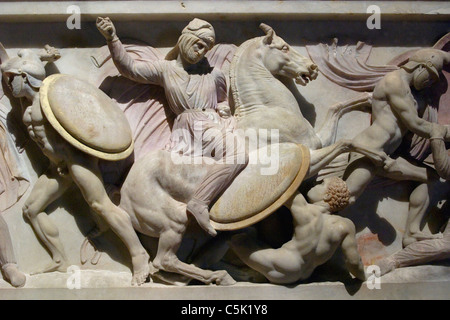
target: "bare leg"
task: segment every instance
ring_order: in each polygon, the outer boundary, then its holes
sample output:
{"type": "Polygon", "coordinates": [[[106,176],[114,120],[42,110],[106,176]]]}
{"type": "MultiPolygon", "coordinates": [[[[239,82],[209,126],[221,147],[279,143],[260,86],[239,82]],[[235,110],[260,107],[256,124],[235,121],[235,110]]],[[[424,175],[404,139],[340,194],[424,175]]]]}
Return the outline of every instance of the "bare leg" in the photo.
{"type": "Polygon", "coordinates": [[[0,264],[5,275],[6,279],[8,279],[12,286],[17,287],[21,287],[25,284],[26,276],[18,269],[17,264],[14,253],[10,235],[8,227],[5,221],[0,214],[0,264]]]}
{"type": "Polygon", "coordinates": [[[74,181],[80,189],[85,199],[91,208],[111,226],[111,228],[125,244],[131,255],[133,270],[133,277],[132,284],[140,285],[144,283],[150,272],[148,263],[149,256],[141,244],[133,227],[129,215],[124,211],[112,203],[105,190],[99,169],[98,168],[96,159],[83,154],[74,154],[72,157],[72,162],[68,164],[69,171],[74,181]]]}
{"type": "Polygon", "coordinates": [[[394,180],[405,181],[416,181],[424,183],[431,181],[439,177],[437,175],[431,168],[420,167],[415,165],[400,157],[394,160],[389,158],[389,163],[383,168],[375,166],[367,157],[356,159],[356,160],[350,163],[345,172],[344,177],[351,195],[350,201],[350,205],[354,203],[358,197],[362,194],[367,186],[375,175],[383,176],[394,180]]]}
{"type": "Polygon", "coordinates": [[[409,210],[405,233],[403,237],[403,246],[405,247],[417,241],[432,239],[440,239],[443,237],[442,233],[432,234],[428,232],[426,233],[421,231],[421,224],[425,216],[425,215],[437,200],[448,198],[448,194],[450,189],[450,182],[445,182],[443,183],[438,180],[434,180],[427,183],[420,184],[411,194],[409,210]]]}
{"type": "Polygon", "coordinates": [[[382,170],[378,170],[377,174],[394,180],[405,181],[415,181],[425,183],[435,180],[439,179],[439,177],[433,169],[424,167],[418,166],[412,163],[401,157],[396,158],[398,159],[393,160],[391,159],[390,163],[382,170]]]}
{"type": "Polygon", "coordinates": [[[57,172],[55,167],[50,167],[48,171],[39,178],[24,205],[23,210],[24,216],[28,218],[34,230],[39,238],[50,252],[53,261],[48,267],[36,273],[59,271],[65,272],[67,268],[67,259],[65,255],[63,246],[59,238],[59,231],[47,214],[43,210],[51,203],[61,196],[69,187],[73,182],[66,177],[61,177],[57,172]]]}
{"type": "Polygon", "coordinates": [[[411,194],[410,197],[409,209],[406,230],[403,240],[403,245],[406,246],[418,240],[442,238],[442,234],[433,235],[422,232],[420,226],[423,218],[430,208],[431,200],[431,189],[433,185],[439,183],[439,178],[436,172],[430,168],[416,166],[403,158],[399,157],[388,165],[383,171],[379,170],[378,174],[396,180],[408,180],[422,182],[411,194]]]}
{"type": "Polygon", "coordinates": [[[371,161],[364,157],[365,158],[360,158],[350,163],[345,172],[343,178],[346,183],[350,193],[349,205],[354,204],[359,197],[364,191],[367,186],[372,180],[375,175],[376,169],[375,165],[371,161]]]}

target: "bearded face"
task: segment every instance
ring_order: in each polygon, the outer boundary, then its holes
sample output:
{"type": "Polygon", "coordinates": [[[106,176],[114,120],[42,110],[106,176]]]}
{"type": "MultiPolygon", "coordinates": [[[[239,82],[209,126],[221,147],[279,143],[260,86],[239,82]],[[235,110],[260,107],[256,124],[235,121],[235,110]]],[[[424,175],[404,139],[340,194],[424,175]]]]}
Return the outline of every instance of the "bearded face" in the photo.
{"type": "Polygon", "coordinates": [[[205,56],[209,49],[207,45],[204,41],[197,37],[193,35],[183,35],[180,39],[179,43],[179,47],[180,53],[183,59],[190,64],[195,64],[199,62],[205,56]]]}

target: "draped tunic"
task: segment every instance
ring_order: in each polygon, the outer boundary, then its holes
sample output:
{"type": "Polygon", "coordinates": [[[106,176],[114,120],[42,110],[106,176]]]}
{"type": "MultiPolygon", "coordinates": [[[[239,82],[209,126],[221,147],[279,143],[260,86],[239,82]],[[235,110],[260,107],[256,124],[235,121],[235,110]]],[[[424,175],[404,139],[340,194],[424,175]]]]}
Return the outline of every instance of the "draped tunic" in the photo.
{"type": "Polygon", "coordinates": [[[191,156],[198,155],[198,149],[193,147],[201,138],[203,151],[209,143],[215,144],[217,139],[211,139],[211,136],[216,136],[219,131],[224,135],[230,134],[226,128],[226,121],[222,121],[217,112],[217,105],[227,100],[227,91],[226,78],[221,70],[214,68],[208,73],[202,74],[192,74],[176,64],[175,60],[165,60],[143,61],[132,59],[126,51],[120,40],[107,42],[115,65],[122,75],[139,83],[157,85],[164,87],[169,109],[176,115],[172,131],[171,141],[168,150],[191,156]]]}

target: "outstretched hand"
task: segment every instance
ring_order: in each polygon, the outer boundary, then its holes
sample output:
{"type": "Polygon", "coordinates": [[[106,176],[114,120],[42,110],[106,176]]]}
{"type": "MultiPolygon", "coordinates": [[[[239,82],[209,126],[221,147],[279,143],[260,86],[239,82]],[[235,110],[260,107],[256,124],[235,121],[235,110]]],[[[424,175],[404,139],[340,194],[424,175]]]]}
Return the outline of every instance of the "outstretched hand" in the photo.
{"type": "Polygon", "coordinates": [[[58,49],[47,44],[47,45],[44,46],[44,49],[39,52],[38,55],[41,61],[53,62],[61,58],[61,55],[58,49]]]}
{"type": "Polygon", "coordinates": [[[114,25],[109,17],[104,18],[100,17],[98,17],[96,21],[96,24],[97,28],[107,41],[111,41],[117,39],[116,30],[114,25]]]}

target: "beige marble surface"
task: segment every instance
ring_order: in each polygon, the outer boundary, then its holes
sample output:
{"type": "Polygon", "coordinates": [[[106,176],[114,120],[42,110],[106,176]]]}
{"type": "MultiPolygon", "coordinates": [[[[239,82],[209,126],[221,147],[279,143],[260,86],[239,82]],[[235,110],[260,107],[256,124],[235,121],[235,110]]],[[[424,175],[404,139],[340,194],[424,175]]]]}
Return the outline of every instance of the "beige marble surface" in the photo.
{"type": "MultiPolygon", "coordinates": [[[[269,23],[288,42],[302,54],[307,55],[305,44],[330,43],[334,37],[339,37],[339,43],[353,45],[360,41],[374,45],[369,63],[382,65],[404,51],[432,45],[449,30],[450,4],[445,1],[374,1],[382,10],[381,30],[370,30],[366,28],[367,2],[339,1],[149,1],[89,1],[76,3],[81,9],[81,30],[68,30],[65,23],[68,17],[67,8],[72,2],[59,1],[50,3],[42,2],[27,4],[20,2],[0,2],[0,40],[12,55],[23,47],[40,48],[47,43],[60,49],[62,58],[53,65],[52,70],[77,76],[92,82],[100,75],[90,58],[105,42],[94,26],[97,15],[109,16],[116,21],[120,37],[141,40],[165,52],[172,46],[185,23],[195,16],[208,19],[216,27],[217,42],[239,44],[252,37],[262,35],[257,26],[261,22],[269,23]]],[[[423,278],[419,284],[414,280],[428,272],[425,266],[395,271],[403,284],[386,284],[390,292],[362,289],[350,297],[342,283],[311,284],[296,286],[293,292],[283,286],[258,285],[258,295],[247,296],[253,290],[251,285],[245,284],[227,288],[197,286],[193,288],[158,288],[162,298],[184,297],[189,289],[189,298],[203,298],[207,291],[209,298],[222,297],[238,298],[242,297],[259,298],[269,294],[287,298],[333,298],[333,293],[346,298],[424,297],[433,295],[450,297],[448,282],[450,278],[448,267],[437,267],[434,279],[423,278]]],[[[400,249],[408,207],[407,200],[410,188],[407,182],[365,193],[357,204],[344,213],[356,223],[360,248],[365,248],[363,258],[368,265],[400,249]],[[375,210],[371,216],[366,215],[367,210],[375,210]]],[[[93,297],[100,292],[106,294],[100,287],[116,287],[102,297],[121,298],[155,298],[149,293],[142,294],[149,285],[136,289],[125,289],[131,275],[129,258],[121,243],[111,232],[100,243],[101,250],[105,252],[97,265],[87,264],[81,268],[87,274],[88,287],[98,289],[82,291],[60,291],[68,277],[64,274],[31,276],[25,289],[9,290],[6,283],[0,282],[0,297],[21,298],[34,298],[37,294],[32,288],[51,287],[40,293],[46,298],[58,296],[64,298],[93,297]]],[[[80,266],[80,247],[86,234],[93,225],[88,208],[77,189],[73,187],[62,199],[49,207],[50,216],[58,227],[71,264],[80,266]]],[[[26,194],[16,205],[5,212],[4,216],[10,228],[19,265],[24,272],[28,274],[49,264],[50,256],[36,238],[29,224],[23,219],[21,210],[26,194]]],[[[338,86],[320,75],[317,80],[299,89],[306,102],[315,106],[316,112],[304,113],[317,125],[321,123],[328,106],[353,97],[353,93],[338,86]]],[[[343,117],[338,129],[338,138],[351,138],[371,123],[368,112],[356,111],[343,117]]],[[[26,166],[34,182],[45,166],[47,160],[32,151],[26,166]]],[[[0,102],[9,105],[5,96],[0,102]]]]}

